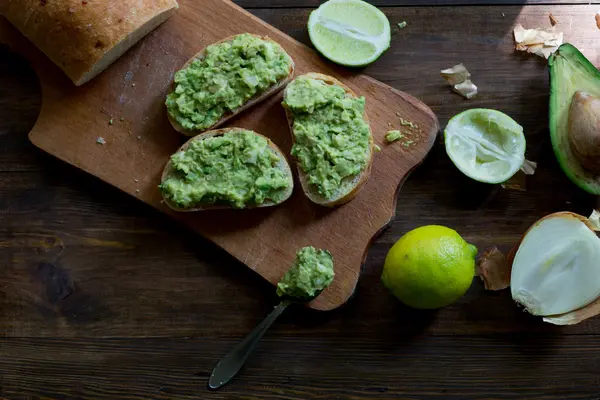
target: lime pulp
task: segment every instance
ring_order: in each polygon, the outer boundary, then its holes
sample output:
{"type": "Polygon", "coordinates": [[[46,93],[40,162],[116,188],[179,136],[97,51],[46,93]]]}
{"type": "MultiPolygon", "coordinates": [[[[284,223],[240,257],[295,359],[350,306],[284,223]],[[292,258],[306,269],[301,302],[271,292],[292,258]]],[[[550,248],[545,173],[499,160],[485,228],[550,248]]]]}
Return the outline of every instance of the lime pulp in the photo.
{"type": "Polygon", "coordinates": [[[470,109],[451,118],[444,132],[445,145],[447,154],[459,170],[471,178],[481,182],[490,183],[500,183],[508,180],[520,169],[525,160],[525,150],[526,142],[522,127],[507,115],[499,111],[490,109],[470,109]]]}
{"type": "Polygon", "coordinates": [[[351,66],[364,66],[376,60],[390,45],[390,25],[386,16],[377,8],[361,0],[329,0],[311,13],[308,22],[308,30],[311,41],[319,52],[332,61],[342,65],[351,66]]]}

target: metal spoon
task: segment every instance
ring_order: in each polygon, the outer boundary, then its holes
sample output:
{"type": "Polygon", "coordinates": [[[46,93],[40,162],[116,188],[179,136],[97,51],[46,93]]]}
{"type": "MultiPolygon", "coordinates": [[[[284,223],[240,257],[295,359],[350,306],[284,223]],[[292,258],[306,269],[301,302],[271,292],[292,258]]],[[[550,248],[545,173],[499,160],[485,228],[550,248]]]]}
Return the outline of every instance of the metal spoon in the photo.
{"type": "Polygon", "coordinates": [[[226,355],[220,361],[213,370],[209,379],[208,386],[211,389],[218,389],[228,383],[240,370],[257,346],[260,340],[264,335],[268,329],[290,304],[295,303],[305,303],[310,301],[317,297],[322,291],[318,291],[315,295],[307,298],[291,297],[282,297],[281,301],[265,319],[226,355]]]}

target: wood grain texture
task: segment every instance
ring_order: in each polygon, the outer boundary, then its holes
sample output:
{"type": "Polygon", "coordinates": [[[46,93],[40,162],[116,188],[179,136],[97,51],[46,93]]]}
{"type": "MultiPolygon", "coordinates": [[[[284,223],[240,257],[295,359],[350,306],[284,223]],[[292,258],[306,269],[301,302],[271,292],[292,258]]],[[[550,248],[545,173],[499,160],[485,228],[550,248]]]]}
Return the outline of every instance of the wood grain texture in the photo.
{"type": "MultiPolygon", "coordinates": [[[[308,306],[321,310],[330,310],[344,304],[353,293],[367,249],[373,237],[393,217],[397,190],[406,177],[423,159],[433,145],[439,126],[433,113],[424,104],[408,95],[356,72],[334,67],[324,61],[318,54],[231,3],[220,0],[191,1],[181,1],[179,12],[120,60],[105,74],[84,87],[76,88],[66,82],[63,75],[34,48],[24,50],[39,74],[43,97],[41,114],[29,137],[36,146],[161,210],[213,241],[274,285],[291,266],[298,249],[309,245],[329,250],[334,258],[336,276],[332,284],[308,306]],[[181,145],[182,137],[168,126],[164,102],[165,96],[175,71],[200,49],[231,35],[246,31],[260,35],[268,35],[282,45],[295,61],[297,74],[315,71],[339,78],[358,94],[366,96],[366,111],[370,118],[374,141],[384,149],[375,155],[370,178],[354,201],[333,210],[313,204],[297,187],[290,200],[277,207],[248,210],[217,210],[199,213],[176,213],[163,204],[158,187],[162,171],[169,158],[181,145]],[[407,133],[413,143],[408,147],[398,144],[386,146],[384,136],[388,130],[401,128],[407,133]],[[400,117],[419,127],[410,132],[400,125],[400,117]],[[105,146],[96,143],[98,136],[107,141],[105,146]]],[[[291,147],[291,137],[282,107],[281,92],[230,120],[226,126],[248,128],[269,137],[288,155],[291,147]]],[[[15,48],[24,49],[28,44],[5,25],[6,37],[15,48]]]]}
{"type": "Polygon", "coordinates": [[[216,392],[207,391],[204,387],[214,361],[235,344],[235,340],[177,339],[98,339],[94,340],[18,339],[0,339],[0,361],[4,383],[0,394],[10,399],[36,398],[55,399],[71,398],[82,399],[235,399],[279,400],[286,399],[436,399],[453,400],[476,399],[534,399],[554,400],[595,398],[590,389],[598,391],[597,369],[600,365],[600,358],[594,355],[600,345],[600,338],[595,336],[565,337],[528,335],[512,337],[478,336],[448,338],[423,336],[399,337],[385,331],[368,342],[358,339],[346,339],[341,347],[338,339],[309,339],[275,330],[278,339],[264,339],[258,353],[231,384],[216,392]],[[299,343],[290,350],[290,344],[299,343]]]}
{"type": "MultiPolygon", "coordinates": [[[[544,60],[512,52],[509,31],[515,20],[531,26],[548,26],[547,12],[557,15],[570,41],[580,46],[597,66],[600,62],[593,52],[599,32],[593,22],[594,7],[573,6],[533,7],[478,7],[392,8],[384,10],[393,22],[410,14],[409,27],[394,35],[391,50],[364,72],[412,94],[431,105],[444,125],[449,117],[469,107],[491,107],[507,112],[525,127],[529,158],[539,163],[538,172],[527,180],[527,192],[509,191],[471,181],[451,165],[440,142],[404,184],[392,223],[371,246],[356,292],[346,305],[326,314],[296,307],[281,317],[241,375],[221,392],[205,391],[209,371],[221,356],[263,319],[275,300],[270,285],[222,250],[130,196],[33,148],[26,135],[35,121],[41,99],[35,74],[23,59],[0,45],[0,337],[0,396],[10,400],[49,399],[307,399],[597,399],[600,388],[598,381],[600,317],[569,328],[548,325],[516,308],[508,291],[486,293],[478,280],[458,304],[433,312],[414,311],[398,303],[380,284],[381,269],[387,250],[401,235],[418,226],[434,223],[450,226],[481,249],[496,244],[506,251],[535,220],[552,212],[566,210],[587,214],[598,199],[583,193],[564,176],[552,153],[547,130],[548,78],[544,60]],[[453,94],[437,75],[439,69],[464,61],[473,74],[482,97],[468,102],[453,94]]],[[[308,44],[304,23],[309,10],[260,10],[254,14],[308,44]]]]}
{"type": "MultiPolygon", "coordinates": [[[[598,0],[570,0],[568,1],[560,0],[461,0],[369,0],[368,2],[379,7],[392,7],[429,6],[440,5],[447,6],[452,5],[456,6],[475,5],[481,6],[488,5],[506,6],[515,5],[533,5],[531,4],[544,5],[586,4],[596,4],[600,3],[598,0]]],[[[251,9],[256,8],[266,9],[285,8],[316,8],[326,0],[234,0],[235,3],[245,8],[251,9]]]]}

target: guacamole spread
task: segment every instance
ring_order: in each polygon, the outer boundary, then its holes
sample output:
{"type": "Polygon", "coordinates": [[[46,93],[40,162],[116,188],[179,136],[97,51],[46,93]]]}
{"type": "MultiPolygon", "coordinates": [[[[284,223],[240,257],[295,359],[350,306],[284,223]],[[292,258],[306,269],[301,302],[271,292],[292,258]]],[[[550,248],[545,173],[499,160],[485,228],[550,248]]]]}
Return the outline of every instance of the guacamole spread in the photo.
{"type": "Polygon", "coordinates": [[[370,142],[370,129],[364,117],[365,97],[357,98],[347,94],[341,86],[329,85],[322,81],[306,77],[299,77],[290,83],[286,89],[283,104],[293,115],[293,124],[292,128],[295,139],[291,154],[296,157],[302,170],[306,173],[309,183],[315,186],[319,194],[326,198],[332,198],[342,186],[344,178],[351,178],[361,173],[368,163],[370,142]]]}
{"type": "Polygon", "coordinates": [[[285,51],[277,44],[249,34],[236,35],[232,40],[207,47],[203,57],[195,60],[187,67],[177,72],[174,78],[175,88],[167,97],[166,104],[170,117],[187,130],[201,130],[211,127],[226,114],[237,109],[254,96],[261,93],[279,81],[288,76],[292,61],[285,51]]]}
{"type": "Polygon", "coordinates": [[[171,156],[173,171],[159,186],[163,196],[181,208],[191,208],[197,205],[222,204],[238,208],[261,204],[269,199],[277,203],[282,201],[291,182],[285,172],[278,168],[281,158],[269,146],[267,140],[251,131],[229,131],[223,135],[200,140],[192,140],[188,148],[171,156]]]}
{"type": "Polygon", "coordinates": [[[304,247],[297,252],[293,266],[286,273],[277,285],[277,292],[278,296],[288,296],[298,298],[305,298],[314,296],[330,285],[334,277],[333,259],[329,251],[317,249],[313,247],[304,247]]]}
{"type": "Polygon", "coordinates": [[[394,142],[403,138],[405,136],[398,130],[390,130],[392,131],[388,131],[385,137],[386,141],[389,143],[390,143],[394,142]]]}

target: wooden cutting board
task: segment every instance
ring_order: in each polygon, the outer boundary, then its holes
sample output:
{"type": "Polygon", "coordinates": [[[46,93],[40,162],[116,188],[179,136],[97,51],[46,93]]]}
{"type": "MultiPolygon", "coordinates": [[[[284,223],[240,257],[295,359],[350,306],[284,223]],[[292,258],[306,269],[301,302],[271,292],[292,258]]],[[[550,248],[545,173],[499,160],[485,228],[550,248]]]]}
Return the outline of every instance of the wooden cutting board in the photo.
{"type": "MultiPolygon", "coordinates": [[[[100,76],[82,87],[74,87],[58,68],[4,20],[0,17],[0,38],[31,61],[40,78],[43,99],[40,117],[28,137],[36,146],[161,210],[213,241],[274,285],[290,266],[298,249],[308,245],[330,250],[334,258],[336,275],[334,283],[309,305],[317,310],[331,310],[345,303],[354,291],[370,242],[394,215],[397,191],[410,172],[421,163],[433,144],[439,128],[436,117],[429,108],[415,98],[357,72],[332,65],[312,50],[228,1],[220,0],[180,0],[180,9],[176,15],[143,40],[100,76]],[[305,198],[297,181],[292,199],[277,207],[249,210],[224,210],[196,213],[176,214],[163,205],[157,187],[164,164],[185,139],[171,128],[167,120],[164,99],[174,73],[189,58],[202,48],[225,37],[243,32],[267,35],[282,44],[296,62],[296,75],[311,71],[334,75],[365,98],[375,140],[382,150],[375,156],[371,177],[359,196],[349,203],[336,209],[327,209],[313,204],[305,198]],[[411,140],[387,145],[383,136],[389,129],[402,129],[411,140]],[[402,125],[400,119],[411,122],[415,127],[402,125]],[[96,143],[100,136],[106,141],[104,145],[96,143]]],[[[227,125],[249,128],[268,136],[289,155],[291,140],[282,106],[281,93],[236,117],[227,125]]]]}

